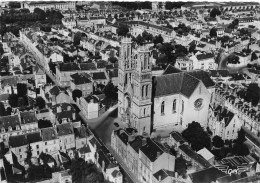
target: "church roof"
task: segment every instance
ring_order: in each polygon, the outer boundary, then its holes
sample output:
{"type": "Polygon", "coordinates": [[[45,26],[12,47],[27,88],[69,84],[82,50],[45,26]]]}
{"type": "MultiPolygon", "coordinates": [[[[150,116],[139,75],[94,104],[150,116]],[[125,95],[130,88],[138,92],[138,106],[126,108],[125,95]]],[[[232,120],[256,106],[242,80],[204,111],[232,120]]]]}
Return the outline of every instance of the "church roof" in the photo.
{"type": "Polygon", "coordinates": [[[189,98],[197,87],[200,81],[200,80],[192,76],[185,72],[179,72],[181,73],[168,74],[160,76],[155,77],[154,82],[154,96],[157,97],[168,95],[176,94],[180,93],[189,98]]]}

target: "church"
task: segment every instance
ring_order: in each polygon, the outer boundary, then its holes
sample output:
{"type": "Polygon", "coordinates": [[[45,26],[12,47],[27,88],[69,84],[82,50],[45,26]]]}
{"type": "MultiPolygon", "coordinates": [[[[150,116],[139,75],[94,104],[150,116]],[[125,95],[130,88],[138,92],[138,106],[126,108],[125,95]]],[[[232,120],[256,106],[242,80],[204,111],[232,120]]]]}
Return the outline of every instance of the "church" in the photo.
{"type": "Polygon", "coordinates": [[[192,121],[196,121],[200,123],[202,127],[206,127],[208,122],[208,116],[209,106],[213,96],[215,83],[212,81],[207,72],[199,70],[184,72],[170,65],[166,69],[162,75],[154,77],[152,75],[152,64],[150,58],[150,52],[148,48],[144,46],[140,46],[137,50],[132,50],[132,45],[131,38],[122,38],[119,60],[118,83],[118,118],[128,127],[136,128],[139,134],[151,134],[153,130],[160,129],[173,129],[175,125],[180,125],[184,130],[192,121]]]}

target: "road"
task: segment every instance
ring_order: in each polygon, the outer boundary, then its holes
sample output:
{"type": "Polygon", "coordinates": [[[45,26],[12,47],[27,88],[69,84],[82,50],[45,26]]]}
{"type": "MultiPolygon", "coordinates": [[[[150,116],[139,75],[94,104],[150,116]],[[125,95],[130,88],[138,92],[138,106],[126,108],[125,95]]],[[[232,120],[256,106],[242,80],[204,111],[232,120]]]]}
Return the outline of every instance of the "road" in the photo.
{"type": "MultiPolygon", "coordinates": [[[[86,125],[90,127],[90,129],[94,131],[96,135],[100,138],[110,151],[110,152],[114,157],[120,165],[124,180],[125,183],[138,183],[138,180],[137,180],[135,175],[132,174],[126,166],[122,159],[118,156],[116,152],[112,150],[111,145],[110,147],[111,141],[111,135],[113,130],[119,128],[114,126],[114,121],[116,120],[117,116],[117,106],[118,105],[114,106],[108,110],[101,116],[99,118],[93,119],[90,120],[85,117],[81,111],[79,114],[86,125]]],[[[46,70],[46,68],[42,66],[41,61],[41,59],[31,50],[23,43],[26,49],[27,48],[34,56],[36,61],[35,65],[36,63],[42,71],[43,70],[51,79],[56,85],[60,86],[59,82],[57,81],[55,76],[50,72],[46,70]]],[[[116,122],[121,126],[120,122],[116,122]]],[[[81,109],[79,105],[77,105],[80,109],[81,109]]]]}
{"type": "Polygon", "coordinates": [[[249,73],[248,69],[246,65],[245,66],[235,67],[228,66],[228,56],[230,55],[223,53],[222,54],[219,65],[218,69],[226,69],[231,73],[249,73]]]}

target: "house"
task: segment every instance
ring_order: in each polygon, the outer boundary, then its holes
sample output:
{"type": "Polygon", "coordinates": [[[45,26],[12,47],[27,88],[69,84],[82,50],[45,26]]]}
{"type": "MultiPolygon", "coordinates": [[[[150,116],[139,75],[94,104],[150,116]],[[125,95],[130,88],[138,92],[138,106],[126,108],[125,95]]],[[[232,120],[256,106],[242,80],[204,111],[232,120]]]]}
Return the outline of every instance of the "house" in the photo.
{"type": "Polygon", "coordinates": [[[37,131],[38,129],[38,121],[36,117],[35,111],[30,111],[26,112],[20,112],[21,124],[21,130],[22,130],[27,133],[30,132],[37,131]]]}
{"type": "Polygon", "coordinates": [[[209,75],[213,81],[219,82],[223,82],[226,83],[230,78],[231,80],[231,76],[228,70],[210,70],[208,71],[209,75]]]}
{"type": "Polygon", "coordinates": [[[71,89],[72,91],[76,89],[81,90],[84,97],[92,93],[93,91],[93,84],[91,80],[91,76],[89,74],[85,73],[76,73],[71,75],[71,89]]]}
{"type": "Polygon", "coordinates": [[[87,138],[86,127],[82,125],[83,126],[77,127],[79,128],[74,128],[75,140],[75,147],[76,149],[80,149],[84,147],[85,145],[86,147],[87,142],[87,138]]]}
{"type": "Polygon", "coordinates": [[[103,174],[105,179],[109,181],[111,181],[115,183],[123,183],[123,177],[121,173],[120,172],[118,164],[115,160],[113,156],[112,157],[108,150],[104,149],[99,149],[96,154],[96,163],[98,168],[101,168],[101,170],[103,174]]]}
{"type": "Polygon", "coordinates": [[[78,105],[80,105],[83,113],[86,117],[87,119],[91,119],[99,117],[102,112],[100,112],[104,107],[98,100],[95,96],[89,95],[90,96],[83,98],[85,97],[80,97],[77,101],[78,105]]]}
{"type": "Polygon", "coordinates": [[[217,107],[213,108],[210,114],[209,123],[209,127],[211,130],[213,134],[213,136],[217,135],[221,137],[224,140],[232,140],[237,138],[238,132],[240,129],[242,125],[239,120],[237,115],[230,111],[226,108],[224,106],[218,105],[217,107]]]}
{"type": "Polygon", "coordinates": [[[53,182],[66,183],[72,183],[72,175],[69,174],[69,170],[65,170],[61,171],[52,173],[52,180],[53,182]]]}
{"type": "Polygon", "coordinates": [[[1,139],[2,139],[6,146],[8,146],[9,138],[11,136],[15,135],[22,134],[21,127],[21,125],[19,115],[15,114],[17,115],[12,115],[0,117],[1,124],[0,125],[1,132],[0,135],[1,139]]]}
{"type": "Polygon", "coordinates": [[[193,70],[193,61],[187,57],[178,57],[176,60],[176,62],[175,67],[181,70],[186,71],[193,70]]]}
{"type": "Polygon", "coordinates": [[[48,127],[50,128],[45,128],[41,129],[42,138],[43,144],[43,151],[44,153],[51,154],[59,151],[60,149],[59,141],[56,129],[54,128],[56,127],[48,127]]]}
{"type": "Polygon", "coordinates": [[[203,53],[199,54],[193,55],[189,58],[193,61],[193,69],[196,70],[194,69],[210,70],[215,69],[216,67],[214,56],[212,53],[203,53]]]}
{"type": "Polygon", "coordinates": [[[49,57],[49,61],[55,63],[60,63],[64,62],[64,58],[61,53],[53,52],[49,57]]]}
{"type": "Polygon", "coordinates": [[[214,165],[214,160],[215,162],[214,156],[210,151],[205,148],[202,149],[197,152],[197,153],[203,157],[205,159],[212,165],[214,165]]]}
{"type": "Polygon", "coordinates": [[[163,169],[174,172],[175,170],[175,156],[174,156],[167,150],[168,148],[165,144],[163,145],[158,143],[151,139],[147,138],[146,143],[145,145],[140,148],[139,153],[139,162],[138,179],[143,182],[152,182],[153,178],[153,175],[160,170],[163,169]]]}
{"type": "Polygon", "coordinates": [[[25,160],[27,156],[28,146],[27,138],[26,134],[21,134],[23,135],[10,136],[9,139],[9,147],[14,154],[16,155],[17,159],[20,164],[24,164],[24,160],[25,160]]]}
{"type": "Polygon", "coordinates": [[[196,171],[211,167],[212,165],[205,159],[200,155],[196,153],[196,152],[192,150],[190,146],[186,144],[181,144],[183,145],[180,145],[178,151],[186,161],[190,161],[192,165],[192,166],[195,170],[196,171]]]}
{"type": "Polygon", "coordinates": [[[107,85],[108,81],[109,83],[109,78],[106,72],[96,72],[92,73],[92,78],[95,83],[100,84],[107,85]]]}
{"type": "Polygon", "coordinates": [[[68,122],[69,123],[59,124],[61,125],[56,125],[57,127],[57,134],[58,134],[60,150],[62,151],[66,151],[70,149],[75,148],[75,138],[72,124],[68,122]]]}
{"type": "Polygon", "coordinates": [[[32,132],[34,133],[30,133],[26,134],[27,138],[27,143],[28,141],[29,146],[31,149],[32,157],[39,157],[39,156],[43,150],[44,144],[42,140],[42,137],[40,132],[32,132]]]}
{"type": "Polygon", "coordinates": [[[93,163],[91,156],[91,154],[92,154],[89,146],[85,144],[84,146],[78,149],[78,151],[79,157],[83,158],[86,162],[91,163],[93,163]]]}
{"type": "MultiPolygon", "coordinates": [[[[175,177],[175,172],[163,169],[160,170],[154,174],[153,175],[153,179],[152,183],[164,183],[175,182],[175,181],[177,177],[175,177]]],[[[178,182],[177,180],[176,182],[178,182]]]]}
{"type": "Polygon", "coordinates": [[[37,89],[38,88],[45,85],[47,82],[46,74],[37,66],[36,66],[34,70],[35,85],[37,89]]]}

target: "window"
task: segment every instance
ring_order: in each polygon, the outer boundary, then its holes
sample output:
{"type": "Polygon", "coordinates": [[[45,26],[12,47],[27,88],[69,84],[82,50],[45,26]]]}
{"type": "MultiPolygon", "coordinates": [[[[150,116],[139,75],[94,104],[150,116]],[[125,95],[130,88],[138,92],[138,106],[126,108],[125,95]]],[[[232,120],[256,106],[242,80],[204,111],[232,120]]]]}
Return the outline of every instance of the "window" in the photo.
{"type": "Polygon", "coordinates": [[[165,103],[164,100],[161,105],[161,115],[164,115],[164,109],[165,105],[164,107],[165,103]]]}
{"type": "Polygon", "coordinates": [[[185,112],[184,111],[184,101],[182,99],[182,108],[181,113],[185,112]]]}
{"type": "Polygon", "coordinates": [[[173,101],[173,105],[172,108],[174,114],[176,111],[176,99],[174,99],[173,101]]]}
{"type": "Polygon", "coordinates": [[[36,145],[37,150],[39,147],[39,145],[36,145]]]}

